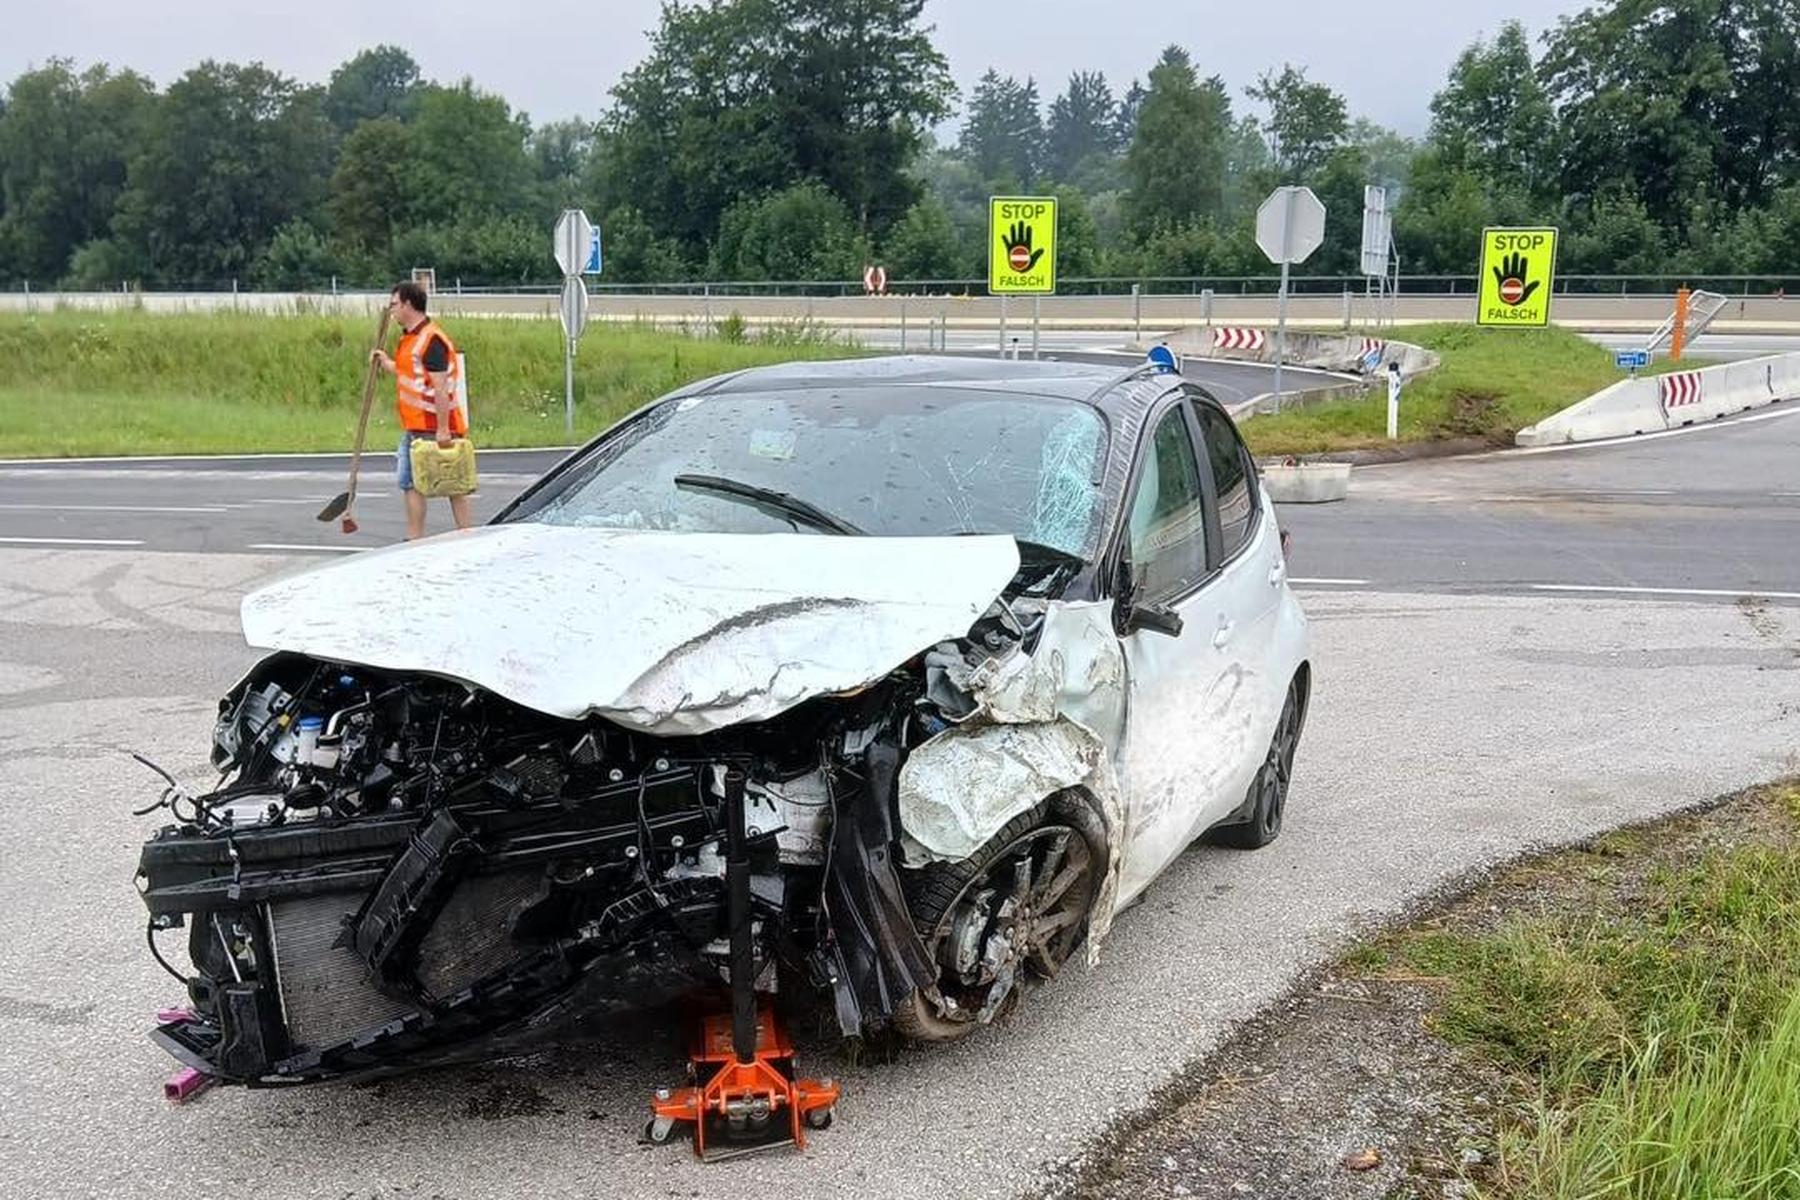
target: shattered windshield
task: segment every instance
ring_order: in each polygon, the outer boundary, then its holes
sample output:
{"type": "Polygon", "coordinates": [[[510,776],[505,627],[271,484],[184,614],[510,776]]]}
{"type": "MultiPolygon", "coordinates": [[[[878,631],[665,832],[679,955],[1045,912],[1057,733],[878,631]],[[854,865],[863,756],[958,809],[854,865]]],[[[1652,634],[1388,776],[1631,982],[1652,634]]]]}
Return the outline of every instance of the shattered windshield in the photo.
{"type": "Polygon", "coordinates": [[[1091,558],[1098,525],[1098,470],[1106,435],[1100,414],[1077,402],[981,391],[898,386],[691,397],[658,406],[620,430],[559,479],[528,499],[507,519],[560,525],[698,532],[763,533],[809,527],[777,512],[707,490],[677,486],[676,476],[704,475],[784,493],[875,536],[905,536],[1004,533],[1078,557],[1091,558]]]}

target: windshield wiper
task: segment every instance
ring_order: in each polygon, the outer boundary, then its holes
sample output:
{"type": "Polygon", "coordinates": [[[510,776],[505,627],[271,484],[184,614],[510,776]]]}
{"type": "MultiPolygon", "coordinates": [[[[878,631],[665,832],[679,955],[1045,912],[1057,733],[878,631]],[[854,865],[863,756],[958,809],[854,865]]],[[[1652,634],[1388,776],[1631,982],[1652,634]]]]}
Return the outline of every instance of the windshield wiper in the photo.
{"type": "Polygon", "coordinates": [[[691,474],[679,474],[672,480],[678,488],[708,492],[738,500],[768,513],[830,533],[851,536],[867,536],[862,529],[806,501],[786,493],[718,476],[691,474]]]}

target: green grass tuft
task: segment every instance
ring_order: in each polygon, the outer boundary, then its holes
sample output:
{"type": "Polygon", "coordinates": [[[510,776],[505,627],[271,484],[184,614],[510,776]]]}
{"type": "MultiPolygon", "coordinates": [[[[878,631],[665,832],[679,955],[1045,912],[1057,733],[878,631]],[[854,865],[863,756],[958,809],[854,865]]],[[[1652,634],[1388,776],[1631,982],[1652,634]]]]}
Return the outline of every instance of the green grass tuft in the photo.
{"type": "MultiPolygon", "coordinates": [[[[1626,901],[1510,916],[1491,931],[1471,933],[1431,926],[1389,937],[1386,947],[1405,969],[1448,980],[1432,1028],[1534,1083],[1540,1097],[1530,1120],[1508,1132],[1492,1194],[1498,1196],[1653,1200],[1724,1197],[1800,1200],[1800,918],[1800,854],[1782,845],[1753,844],[1712,850],[1682,863],[1645,869],[1626,901]]],[[[1610,885],[1617,874],[1615,854],[1648,848],[1651,832],[1641,831],[1565,861],[1569,870],[1610,885]]],[[[1793,787],[1769,792],[1772,808],[1793,812],[1793,787]]]]}

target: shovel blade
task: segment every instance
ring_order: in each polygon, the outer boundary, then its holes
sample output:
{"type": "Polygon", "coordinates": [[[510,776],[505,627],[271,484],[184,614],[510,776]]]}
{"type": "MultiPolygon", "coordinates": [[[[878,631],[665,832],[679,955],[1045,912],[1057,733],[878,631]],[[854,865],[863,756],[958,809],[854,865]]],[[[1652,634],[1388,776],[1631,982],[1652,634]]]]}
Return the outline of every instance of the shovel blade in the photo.
{"type": "Polygon", "coordinates": [[[335,520],[348,509],[351,501],[350,493],[346,491],[338,495],[328,502],[318,514],[316,519],[321,522],[329,522],[335,520]]]}

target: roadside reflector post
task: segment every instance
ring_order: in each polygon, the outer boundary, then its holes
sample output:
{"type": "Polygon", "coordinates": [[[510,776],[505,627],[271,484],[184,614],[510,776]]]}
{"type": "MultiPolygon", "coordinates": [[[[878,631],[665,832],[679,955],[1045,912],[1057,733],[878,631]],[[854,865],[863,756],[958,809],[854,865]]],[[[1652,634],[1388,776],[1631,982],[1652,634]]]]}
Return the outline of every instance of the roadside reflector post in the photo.
{"type": "Polygon", "coordinates": [[[1691,295],[1689,287],[1683,286],[1677,290],[1670,353],[1671,361],[1680,362],[1685,345],[1691,295]]]}
{"type": "Polygon", "coordinates": [[[902,354],[907,352],[907,323],[906,296],[903,292],[899,298],[900,326],[900,350],[902,354]]]}
{"type": "Polygon", "coordinates": [[[1131,291],[1133,304],[1134,340],[1141,342],[1142,338],[1141,317],[1141,285],[1134,283],[1131,291]]]}
{"type": "Polygon", "coordinates": [[[1397,440],[1398,404],[1402,386],[1402,379],[1399,363],[1395,361],[1388,364],[1387,379],[1388,402],[1387,407],[1387,436],[1390,441],[1397,440]]]}

